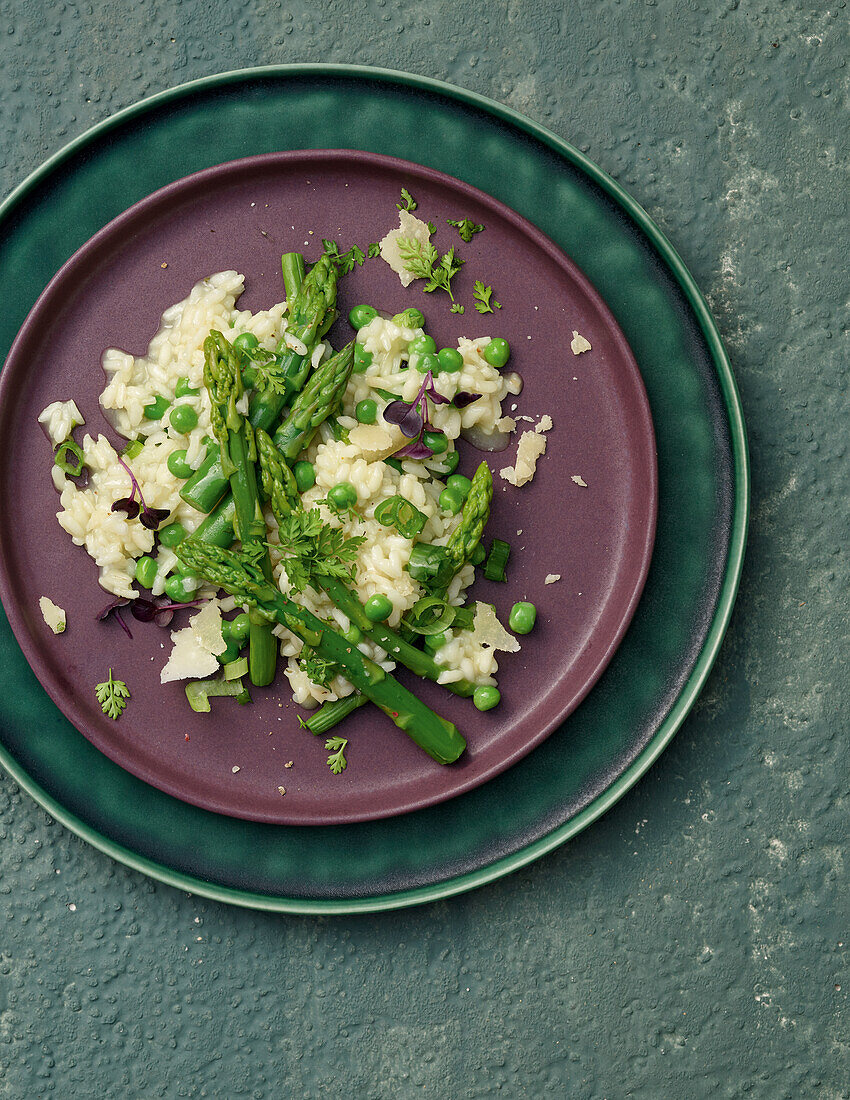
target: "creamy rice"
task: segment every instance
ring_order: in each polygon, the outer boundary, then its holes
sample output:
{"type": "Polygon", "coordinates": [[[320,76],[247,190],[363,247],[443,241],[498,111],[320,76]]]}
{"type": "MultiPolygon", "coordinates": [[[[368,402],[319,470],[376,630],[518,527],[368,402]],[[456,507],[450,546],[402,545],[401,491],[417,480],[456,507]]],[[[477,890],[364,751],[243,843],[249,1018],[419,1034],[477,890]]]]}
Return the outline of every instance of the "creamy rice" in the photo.
{"type": "MultiPolygon", "coordinates": [[[[238,310],[236,303],[245,286],[243,276],[231,270],[207,277],[195,285],[186,299],[167,309],[144,357],[109,348],[102,357],[107,383],[99,402],[114,428],[123,438],[145,440],[140,454],[125,461],[131,468],[148,506],[165,510],[191,532],[205,517],[179,498],[182,482],[167,469],[168,455],[185,448],[187,463],[196,470],[206,454],[205,437],[210,435],[210,405],[203,383],[203,343],[212,328],[220,330],[230,339],[251,331],[270,352],[287,336],[285,302],[257,314],[238,310]],[[152,421],[143,411],[158,396],[170,404],[189,404],[198,415],[198,425],[186,434],[175,431],[166,416],[152,421]],[[175,387],[184,378],[199,394],[175,398],[175,387]]],[[[437,500],[444,485],[435,479],[447,471],[444,455],[421,461],[403,459],[401,473],[380,460],[371,461],[357,445],[337,438],[325,423],[304,455],[315,465],[316,485],[302,496],[305,507],[318,506],[325,521],[352,536],[366,536],[355,561],[360,601],[378,593],[387,596],[393,605],[388,624],[394,626],[425,592],[406,570],[414,542],[374,520],[375,507],[388,498],[400,493],[427,517],[417,540],[444,545],[460,518],[443,513],[437,500]],[[356,513],[339,515],[321,502],[340,481],[350,482],[357,494],[356,513]]],[[[114,500],[131,495],[131,480],[109,440],[85,434],[81,444],[90,478],[82,489],[54,466],[53,479],[60,496],[59,523],[77,545],[82,545],[100,568],[100,585],[115,595],[131,598],[138,594],[134,585],[135,559],[154,550],[154,533],[112,508],[114,500]]],[[[352,375],[337,422],[343,434],[357,427],[355,405],[373,397],[381,410],[387,402],[376,391],[383,389],[413,401],[424,377],[407,363],[407,345],[422,332],[377,317],[357,335],[373,359],[364,372],[352,375]]],[[[449,400],[462,390],[483,395],[463,409],[429,403],[430,422],[453,442],[464,428],[477,426],[491,431],[501,417],[501,401],[519,387],[485,361],[482,353],[490,338],[457,341],[464,365],[456,374],[440,373],[433,384],[449,400]]],[[[493,650],[474,641],[470,632],[457,632],[439,654],[446,681],[463,676],[477,683],[493,683],[498,666],[493,650]]],[[[295,701],[308,707],[352,693],[352,685],[337,675],[326,688],[312,683],[297,662],[302,643],[283,626],[275,627],[295,701]]],[[[72,403],[56,402],[41,414],[48,432],[65,437],[82,418],[72,403]]],[[[323,595],[308,588],[297,600],[315,614],[348,629],[348,619],[323,595]]],[[[267,517],[275,581],[285,594],[289,586],[278,549],[276,523],[270,513],[267,517]]],[[[160,546],[157,552],[158,573],[151,591],[158,596],[177,561],[174,551],[160,546]]],[[[454,577],[447,597],[459,606],[475,574],[469,564],[454,577]]],[[[395,665],[379,647],[367,641],[358,648],[389,671],[395,665]]],[[[322,343],[311,356],[314,368],[331,350],[322,343]]]]}

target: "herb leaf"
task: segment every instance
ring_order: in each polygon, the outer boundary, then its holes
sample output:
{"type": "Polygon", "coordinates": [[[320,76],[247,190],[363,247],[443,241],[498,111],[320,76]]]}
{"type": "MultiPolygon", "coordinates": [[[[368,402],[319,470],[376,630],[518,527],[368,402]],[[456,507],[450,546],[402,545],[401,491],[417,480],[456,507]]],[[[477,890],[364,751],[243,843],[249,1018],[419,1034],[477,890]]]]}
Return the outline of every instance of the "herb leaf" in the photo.
{"type": "Polygon", "coordinates": [[[458,314],[464,314],[465,308],[462,304],[455,302],[450,308],[450,312],[458,314]]]}
{"type": "Polygon", "coordinates": [[[325,254],[331,256],[336,262],[339,274],[343,276],[349,274],[356,265],[361,266],[366,258],[363,252],[356,244],[344,252],[340,253],[338,243],[334,240],[323,239],[322,243],[325,254]]]}
{"type": "Polygon", "coordinates": [[[338,774],[346,769],[347,763],[344,752],[348,744],[348,739],[337,737],[330,737],[325,744],[325,749],[332,753],[327,760],[328,765],[334,774],[338,774]]]}
{"type": "Polygon", "coordinates": [[[324,523],[318,508],[292,512],[279,527],[280,548],[288,554],[282,561],[293,592],[299,593],[323,576],[353,582],[357,550],[364,540],[362,536],[347,538],[341,530],[324,523]]]}
{"type": "Polygon", "coordinates": [[[471,241],[474,234],[478,233],[484,230],[484,225],[473,223],[468,217],[461,220],[447,219],[447,223],[457,229],[462,240],[467,243],[471,241]]]}
{"type": "Polygon", "coordinates": [[[433,266],[438,260],[439,255],[435,247],[429,242],[424,244],[414,238],[408,238],[403,236],[398,239],[399,253],[404,264],[405,269],[416,278],[431,279],[433,266]]]}
{"type": "Polygon", "coordinates": [[[492,306],[501,309],[501,304],[494,300],[491,307],[492,287],[484,285],[480,280],[476,280],[474,284],[473,295],[475,302],[475,307],[478,312],[482,314],[494,312],[492,306]]]}
{"type": "Polygon", "coordinates": [[[367,252],[367,258],[378,258],[380,255],[380,242],[373,242],[368,245],[367,252]]]}
{"type": "Polygon", "coordinates": [[[305,645],[300,652],[298,659],[298,665],[307,675],[314,684],[325,687],[329,684],[335,674],[333,662],[321,657],[310,647],[305,645]]]}
{"type": "Polygon", "coordinates": [[[402,203],[396,203],[397,209],[411,212],[417,209],[418,204],[406,188],[402,187],[401,191],[402,203]]]}
{"type": "Polygon", "coordinates": [[[96,695],[104,713],[114,720],[118,718],[126,706],[130,693],[126,685],[123,681],[113,679],[112,670],[110,667],[108,681],[97,684],[95,688],[96,695]]]}

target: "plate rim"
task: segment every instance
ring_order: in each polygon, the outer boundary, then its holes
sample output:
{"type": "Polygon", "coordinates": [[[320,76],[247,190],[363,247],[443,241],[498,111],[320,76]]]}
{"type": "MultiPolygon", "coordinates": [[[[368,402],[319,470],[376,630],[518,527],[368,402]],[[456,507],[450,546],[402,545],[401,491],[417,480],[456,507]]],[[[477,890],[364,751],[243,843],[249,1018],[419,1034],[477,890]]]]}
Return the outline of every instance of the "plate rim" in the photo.
{"type": "Polygon", "coordinates": [[[14,595],[16,584],[0,554],[0,601],[20,649],[48,696],[75,729],[109,759],[135,777],[174,798],[204,810],[245,821],[284,826],[326,826],[385,820],[438,805],[476,789],[515,765],[552,735],[590,694],[607,669],[623,641],[640,602],[652,560],[658,517],[658,476],[657,445],[651,405],[635,355],[611,308],[585,272],[551,237],[503,201],[446,172],[399,157],[348,148],[321,147],[246,155],[189,173],[143,196],[101,227],[62,264],[39,295],[13,341],[0,378],[0,400],[16,385],[22,364],[26,370],[28,340],[43,339],[44,314],[56,309],[66,283],[92,264],[105,249],[110,256],[124,233],[133,238],[139,227],[161,218],[177,196],[178,205],[204,186],[213,191],[221,180],[225,191],[254,167],[286,170],[310,160],[337,164],[353,161],[379,172],[386,168],[428,180],[442,187],[450,186],[493,208],[500,218],[514,226],[533,247],[546,254],[592,304],[624,359],[623,390],[631,391],[642,425],[638,452],[647,491],[646,517],[640,516],[632,536],[633,515],[629,518],[627,540],[633,552],[623,555],[628,563],[614,575],[617,589],[624,573],[628,581],[624,609],[614,628],[597,638],[594,629],[585,645],[601,647],[592,666],[575,686],[570,688],[557,716],[548,720],[520,743],[508,738],[509,749],[479,775],[455,780],[449,792],[415,800],[399,795],[389,812],[353,811],[325,821],[315,810],[292,820],[269,817],[267,813],[226,808],[211,795],[188,797],[174,777],[128,760],[125,748],[118,750],[96,725],[86,721],[74,698],[66,709],[65,696],[51,673],[51,668],[14,595]]]}
{"type": "Polygon", "coordinates": [[[264,78],[284,79],[302,77],[360,78],[422,90],[483,111],[533,137],[567,161],[603,190],[646,236],[674,278],[689,305],[711,356],[726,414],[733,474],[729,543],[717,600],[705,638],[687,679],[649,742],[617,779],[578,814],[539,839],[476,870],[421,887],[386,894],[344,899],[311,899],[266,895],[211,883],[182,872],[176,872],[109,839],[63,807],[25,772],[4,746],[0,745],[0,764],[39,805],[87,843],[128,866],[176,888],[215,900],[259,910],[305,915],[387,911],[453,896],[503,877],[545,855],[578,834],[615,804],[655,762],[681,727],[711,671],[730,620],[743,568],[750,506],[750,463],[740,394],[717,326],[703,295],[675,248],[641,205],[581,151],[537,122],[490,98],[441,80],[391,69],[333,63],[305,63],[245,68],[209,75],[164,90],[128,106],[82,132],[26,176],[0,204],[0,220],[4,220],[57,167],[109,131],[149,111],[208,89],[264,78]]]}

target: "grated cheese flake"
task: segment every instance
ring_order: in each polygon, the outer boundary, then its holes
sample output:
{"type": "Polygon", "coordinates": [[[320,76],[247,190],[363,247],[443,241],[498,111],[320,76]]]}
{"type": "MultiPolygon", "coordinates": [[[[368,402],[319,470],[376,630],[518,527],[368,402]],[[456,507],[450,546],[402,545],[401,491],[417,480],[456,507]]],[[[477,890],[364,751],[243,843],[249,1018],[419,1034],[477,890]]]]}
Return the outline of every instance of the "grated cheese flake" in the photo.
{"type": "Polygon", "coordinates": [[[226,645],[223,637],[220,605],[218,600],[212,598],[198,613],[193,616],[188,627],[171,633],[173,650],[160,675],[161,684],[187,678],[203,678],[214,674],[219,668],[218,655],[224,652],[226,645]]]}
{"type": "Polygon", "coordinates": [[[500,476],[514,486],[520,487],[531,481],[534,476],[538,459],[546,451],[546,441],[543,433],[549,431],[553,425],[552,418],[545,414],[540,420],[533,431],[527,431],[522,434],[519,442],[515,466],[502,468],[500,472],[500,476]]]}
{"type": "Polygon", "coordinates": [[[573,338],[570,346],[574,355],[578,355],[590,350],[591,350],[591,345],[589,341],[575,330],[573,330],[573,338]]]}
{"type": "Polygon", "coordinates": [[[545,585],[551,584],[561,580],[561,574],[547,574],[544,580],[545,585]]]}
{"type": "Polygon", "coordinates": [[[583,487],[587,487],[587,484],[584,480],[580,475],[571,475],[571,480],[577,485],[583,487]]]}
{"type": "Polygon", "coordinates": [[[44,621],[54,634],[61,634],[66,628],[66,613],[62,608],[52,602],[49,598],[42,596],[39,600],[39,605],[44,621]]]}
{"type": "Polygon", "coordinates": [[[519,643],[515,637],[507,632],[497,618],[494,608],[490,605],[477,600],[473,622],[473,641],[478,644],[489,646],[490,648],[507,652],[518,652],[521,648],[519,643]]]}
{"type": "Polygon", "coordinates": [[[396,425],[389,425],[376,423],[359,425],[349,431],[349,442],[361,452],[360,456],[368,462],[380,461],[392,454],[410,441],[396,425]]]}
{"type": "Polygon", "coordinates": [[[415,279],[414,275],[405,269],[398,242],[401,237],[416,240],[424,246],[430,242],[430,232],[427,224],[414,216],[406,210],[400,210],[399,215],[399,228],[388,232],[380,242],[380,256],[399,276],[401,284],[406,287],[415,279]]]}

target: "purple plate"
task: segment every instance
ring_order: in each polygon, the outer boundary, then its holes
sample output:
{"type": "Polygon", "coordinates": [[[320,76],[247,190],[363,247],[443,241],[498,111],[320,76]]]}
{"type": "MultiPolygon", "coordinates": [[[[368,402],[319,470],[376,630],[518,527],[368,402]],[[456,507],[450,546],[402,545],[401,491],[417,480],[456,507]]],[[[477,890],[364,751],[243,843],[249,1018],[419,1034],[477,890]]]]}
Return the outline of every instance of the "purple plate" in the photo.
{"type": "MultiPolygon", "coordinates": [[[[12,347],[0,383],[0,597],[26,658],[50,696],[86,738],[126,770],[180,799],[226,815],[280,824],[334,824],[392,816],[443,801],[483,783],[529,753],[573,711],[597,681],[627,629],[645,581],[654,539],[657,497],[655,445],[649,405],[634,357],[608,308],[580,270],[544,234],[504,205],[457,179],[405,161],[352,150],[276,153],[232,162],[189,176],[147,197],[102,229],[65,264],[39,298],[12,347]],[[97,568],[55,523],[58,500],[49,475],[53,456],[36,418],[50,401],[74,398],[86,419],[86,431],[115,437],[99,410],[102,351],[110,345],[143,355],[165,308],[184,297],[198,278],[232,268],[247,276],[241,307],[257,310],[282,299],[279,254],[296,250],[315,260],[324,237],[364,247],[397,225],[396,207],[402,185],[414,193],[419,216],[436,224],[435,244],[443,252],[454,244],[467,262],[452,284],[466,314],[451,315],[446,295],[423,296],[418,282],[405,290],[382,260],[369,261],[341,283],[341,314],[362,300],[392,312],[416,305],[440,346],[459,336],[504,336],[513,347],[511,366],[525,378],[521,396],[504,402],[503,412],[554,419],[534,482],[517,490],[498,477],[498,469],[513,462],[515,447],[490,459],[497,487],[487,537],[502,537],[514,546],[506,585],[477,580],[472,596],[495,603],[503,622],[517,599],[537,604],[538,622],[518,653],[500,655],[501,706],[485,713],[402,670],[399,677],[463,731],[469,745],[460,762],[438,766],[372,707],[359,710],[338,731],[350,739],[346,772],[330,774],[322,741],[300,730],[284,675],[274,689],[254,689],[251,707],[220,699],[206,716],[188,710],[182,683],[159,685],[159,673],[171,648],[168,632],[133,621],[131,642],[116,623],[94,621],[110,597],[97,585],[97,568]],[[118,722],[103,716],[93,690],[111,668],[131,688],[132,700],[118,722]],[[37,604],[43,594],[67,610],[68,630],[56,637],[44,625],[37,604]],[[477,278],[492,286],[502,310],[482,316],[473,310],[472,285],[477,278]],[[465,245],[445,220],[467,217],[487,228],[465,245]],[[570,350],[573,329],[589,339],[593,350],[575,357],[570,350]],[[560,581],[545,585],[546,574],[560,574],[560,581]]],[[[459,470],[469,473],[483,456],[467,447],[459,470]]],[[[350,339],[346,323],[331,338],[350,339]]]]}

